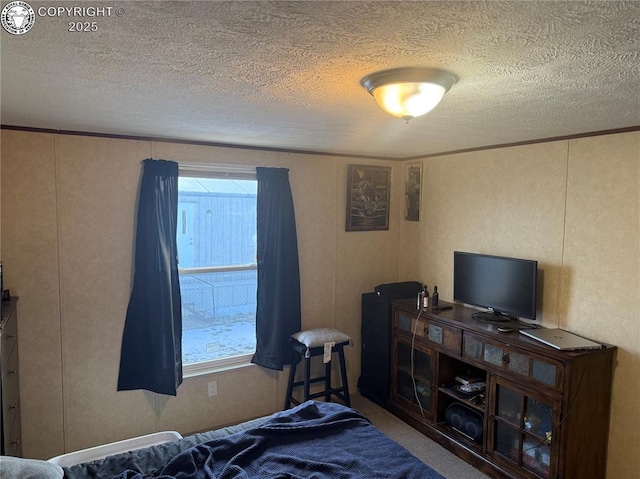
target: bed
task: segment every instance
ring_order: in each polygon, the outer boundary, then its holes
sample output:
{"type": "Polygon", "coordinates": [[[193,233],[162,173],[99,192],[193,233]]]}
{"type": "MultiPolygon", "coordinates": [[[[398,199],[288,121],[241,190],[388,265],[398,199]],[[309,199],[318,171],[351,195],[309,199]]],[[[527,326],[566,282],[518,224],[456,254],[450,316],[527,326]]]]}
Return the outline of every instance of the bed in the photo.
{"type": "Polygon", "coordinates": [[[64,455],[47,464],[60,469],[66,479],[135,479],[158,478],[201,479],[393,479],[444,479],[443,477],[372,425],[369,420],[354,409],[335,403],[308,401],[291,409],[238,425],[195,435],[134,450],[110,455],[103,459],[61,467],[70,456],[64,455]]]}

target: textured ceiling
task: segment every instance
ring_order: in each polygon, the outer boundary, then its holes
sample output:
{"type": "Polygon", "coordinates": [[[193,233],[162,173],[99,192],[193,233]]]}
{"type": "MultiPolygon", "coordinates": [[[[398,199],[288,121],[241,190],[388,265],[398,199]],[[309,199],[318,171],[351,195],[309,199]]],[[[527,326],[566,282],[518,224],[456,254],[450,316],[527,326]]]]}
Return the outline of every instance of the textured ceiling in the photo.
{"type": "Polygon", "coordinates": [[[110,17],[37,16],[33,29],[22,36],[1,31],[1,123],[5,125],[222,143],[273,148],[403,158],[501,144],[640,126],[640,2],[633,1],[395,2],[304,2],[190,1],[186,2],[29,2],[37,12],[39,6],[113,6],[110,17]],[[435,111],[406,123],[383,112],[358,81],[369,72],[399,66],[422,66],[448,69],[459,78],[435,111]],[[98,32],[68,32],[71,21],[96,21],[98,32]]]}

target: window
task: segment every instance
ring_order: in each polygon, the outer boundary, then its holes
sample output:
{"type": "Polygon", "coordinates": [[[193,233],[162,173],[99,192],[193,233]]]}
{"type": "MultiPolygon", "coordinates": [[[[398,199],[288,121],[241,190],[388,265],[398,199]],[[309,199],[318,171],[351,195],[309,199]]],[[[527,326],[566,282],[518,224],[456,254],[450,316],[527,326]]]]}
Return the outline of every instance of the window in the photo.
{"type": "Polygon", "coordinates": [[[257,182],[255,173],[191,170],[181,167],[178,188],[177,240],[183,324],[182,353],[183,371],[186,376],[242,364],[248,364],[256,346],[255,327],[257,276],[256,252],[257,248],[256,217],[257,182]]]}

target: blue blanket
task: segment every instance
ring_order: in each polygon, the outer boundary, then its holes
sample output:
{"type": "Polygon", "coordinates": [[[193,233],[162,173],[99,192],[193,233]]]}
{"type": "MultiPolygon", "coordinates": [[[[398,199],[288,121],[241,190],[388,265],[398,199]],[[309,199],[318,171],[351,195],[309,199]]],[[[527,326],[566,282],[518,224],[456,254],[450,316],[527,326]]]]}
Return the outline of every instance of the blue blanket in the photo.
{"type": "Polygon", "coordinates": [[[277,413],[258,427],[192,447],[175,456],[158,474],[147,476],[135,471],[128,470],[114,477],[118,479],[140,479],[151,477],[162,479],[363,479],[445,479],[420,461],[404,448],[377,429],[364,417],[354,410],[338,404],[308,401],[292,409],[277,413]]]}

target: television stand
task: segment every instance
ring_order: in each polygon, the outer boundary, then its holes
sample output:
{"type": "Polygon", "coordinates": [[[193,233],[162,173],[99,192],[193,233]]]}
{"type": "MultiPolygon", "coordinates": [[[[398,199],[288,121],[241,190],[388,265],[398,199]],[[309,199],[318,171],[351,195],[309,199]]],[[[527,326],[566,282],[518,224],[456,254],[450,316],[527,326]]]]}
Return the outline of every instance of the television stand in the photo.
{"type": "Polygon", "coordinates": [[[439,312],[429,308],[418,313],[415,299],[393,301],[391,357],[391,392],[387,407],[394,414],[494,479],[605,479],[612,381],[616,348],[610,345],[597,350],[560,351],[514,332],[501,332],[504,323],[481,322],[472,317],[479,311],[457,305],[449,310],[439,312]],[[461,385],[474,385],[484,391],[461,389],[461,385]]]}

